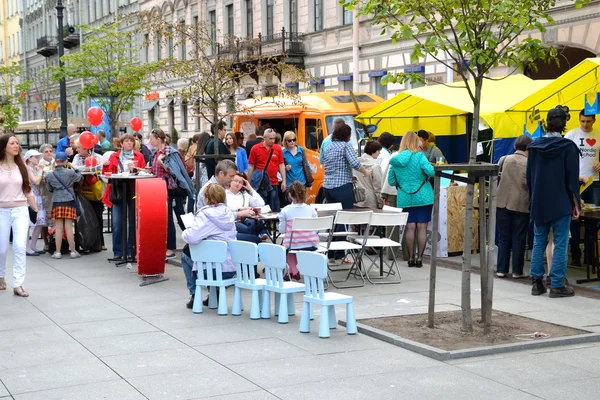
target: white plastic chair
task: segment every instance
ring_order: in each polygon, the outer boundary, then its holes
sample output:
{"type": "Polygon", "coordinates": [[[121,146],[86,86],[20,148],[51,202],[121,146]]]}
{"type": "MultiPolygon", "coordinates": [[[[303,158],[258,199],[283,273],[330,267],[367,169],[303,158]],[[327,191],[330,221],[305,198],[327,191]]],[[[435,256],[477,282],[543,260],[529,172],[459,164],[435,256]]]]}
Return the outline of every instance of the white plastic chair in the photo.
{"type": "Polygon", "coordinates": [[[342,204],[343,203],[314,203],[310,205],[316,210],[319,211],[336,211],[341,210],[343,209],[342,204]]]}
{"type": "Polygon", "coordinates": [[[382,209],[382,211],[387,212],[401,212],[404,210],[401,208],[395,207],[387,205],[384,205],[382,209]]]}
{"type": "Polygon", "coordinates": [[[208,306],[211,310],[217,308],[217,302],[216,289],[219,288],[218,310],[217,311],[218,315],[228,315],[228,309],[226,293],[226,288],[235,284],[238,278],[233,278],[224,280],[222,276],[222,265],[226,260],[228,248],[226,242],[213,240],[203,240],[201,243],[189,245],[191,258],[198,266],[198,277],[196,281],[196,289],[193,307],[193,313],[202,313],[203,309],[202,286],[209,286],[209,302],[208,306]],[[208,277],[204,279],[203,269],[205,269],[208,277]]]}
{"type": "Polygon", "coordinates": [[[265,279],[256,278],[254,266],[258,264],[258,246],[254,243],[239,241],[232,241],[228,243],[232,261],[236,264],[237,278],[235,285],[234,297],[232,309],[232,315],[241,315],[243,307],[241,289],[250,290],[251,296],[250,319],[260,319],[260,298],[263,292],[266,281],[265,279]]]}
{"type": "Polygon", "coordinates": [[[304,284],[295,282],[285,282],[283,279],[283,274],[286,267],[286,249],[281,245],[262,243],[258,245],[259,259],[264,266],[265,278],[266,282],[264,286],[263,302],[261,309],[261,318],[268,319],[271,317],[270,301],[272,291],[275,295],[275,315],[278,315],[278,323],[288,323],[288,315],[295,315],[295,310],[293,294],[299,292],[304,292],[304,284]]]}
{"type": "Polygon", "coordinates": [[[330,329],[335,329],[337,325],[335,310],[335,305],[340,304],[346,304],[346,329],[348,334],[357,334],[357,328],[353,305],[353,300],[352,296],[329,292],[325,293],[324,288],[324,280],[327,276],[327,259],[325,255],[317,253],[304,251],[297,252],[298,262],[298,268],[304,277],[305,283],[305,293],[303,299],[303,305],[299,331],[305,333],[310,332],[310,323],[312,311],[312,305],[316,304],[321,307],[321,311],[319,327],[319,337],[324,338],[330,338],[330,329]]]}
{"type": "MultiPolygon", "coordinates": [[[[339,288],[361,287],[365,285],[365,280],[362,273],[360,265],[361,260],[364,249],[364,245],[351,242],[347,240],[343,241],[332,241],[333,237],[338,233],[331,230],[326,242],[320,243],[320,247],[324,247],[329,251],[344,251],[353,256],[353,262],[345,279],[341,281],[334,281],[329,274],[328,279],[334,287],[339,288]],[[352,273],[359,275],[363,284],[340,286],[335,284],[347,281],[352,273]]],[[[334,221],[334,225],[362,225],[366,226],[364,231],[369,232],[370,221],[373,211],[343,211],[337,211],[336,216],[334,221]]],[[[329,270],[335,272],[336,270],[331,269],[328,265],[329,270]]],[[[357,235],[357,232],[351,232],[352,234],[357,235]]]]}
{"type": "Polygon", "coordinates": [[[373,258],[368,253],[364,253],[371,263],[365,273],[367,279],[370,283],[377,284],[393,284],[401,282],[401,277],[396,257],[396,250],[400,249],[408,217],[408,213],[402,212],[388,212],[386,213],[374,213],[371,218],[370,227],[392,228],[387,235],[379,236],[374,235],[354,237],[350,238],[350,240],[362,245],[366,248],[371,248],[378,251],[378,257],[373,258]],[[373,277],[369,275],[370,270],[375,266],[379,258],[380,277],[373,277]],[[392,260],[391,264],[384,260],[384,250],[389,248],[394,256],[392,260]],[[382,281],[392,275],[398,275],[398,280],[390,281],[382,281]],[[399,241],[391,240],[397,228],[399,231],[399,241]],[[384,277],[384,264],[388,268],[387,273],[384,277]],[[373,279],[381,281],[375,283],[373,279]]]}
{"type": "MultiPolygon", "coordinates": [[[[292,226],[290,234],[290,244],[293,240],[294,232],[315,232],[328,231],[332,229],[333,225],[333,216],[327,216],[325,217],[295,217],[292,222],[292,226]]],[[[316,251],[319,252],[323,252],[327,251],[327,247],[321,247],[320,244],[316,251]]],[[[288,249],[288,253],[295,253],[296,251],[292,249],[288,249]]]]}

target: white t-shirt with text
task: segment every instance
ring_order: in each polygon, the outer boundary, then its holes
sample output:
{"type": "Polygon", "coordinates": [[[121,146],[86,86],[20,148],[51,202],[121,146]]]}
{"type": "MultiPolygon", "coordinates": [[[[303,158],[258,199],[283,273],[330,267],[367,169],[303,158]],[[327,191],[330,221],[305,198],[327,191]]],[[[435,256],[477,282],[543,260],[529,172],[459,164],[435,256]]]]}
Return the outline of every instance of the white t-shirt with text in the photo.
{"type": "Polygon", "coordinates": [[[581,151],[580,166],[580,170],[579,174],[587,178],[592,177],[594,181],[599,181],[599,174],[594,172],[593,167],[599,160],[598,152],[600,148],[600,134],[594,130],[588,133],[583,132],[579,127],[568,132],[565,136],[565,138],[572,140],[581,151]]]}

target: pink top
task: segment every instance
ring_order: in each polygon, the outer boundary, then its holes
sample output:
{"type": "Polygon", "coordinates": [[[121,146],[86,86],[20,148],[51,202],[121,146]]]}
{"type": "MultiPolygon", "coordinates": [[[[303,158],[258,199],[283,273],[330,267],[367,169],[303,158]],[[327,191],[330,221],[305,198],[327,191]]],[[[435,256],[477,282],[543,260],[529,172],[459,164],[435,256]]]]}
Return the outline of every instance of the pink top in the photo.
{"type": "Polygon", "coordinates": [[[23,193],[22,186],[23,182],[21,174],[18,167],[8,172],[0,167],[0,208],[9,208],[27,206],[27,200],[25,194],[23,193]]]}

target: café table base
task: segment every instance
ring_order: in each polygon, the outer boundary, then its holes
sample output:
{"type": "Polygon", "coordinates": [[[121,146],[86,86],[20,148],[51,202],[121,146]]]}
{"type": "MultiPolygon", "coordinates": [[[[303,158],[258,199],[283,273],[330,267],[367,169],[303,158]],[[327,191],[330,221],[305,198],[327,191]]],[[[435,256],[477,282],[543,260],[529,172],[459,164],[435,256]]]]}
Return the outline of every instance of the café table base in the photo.
{"type": "Polygon", "coordinates": [[[151,275],[143,275],[145,274],[140,275],[143,281],[138,286],[142,287],[162,282],[168,281],[170,279],[163,276],[165,275],[161,274],[151,275]]]}

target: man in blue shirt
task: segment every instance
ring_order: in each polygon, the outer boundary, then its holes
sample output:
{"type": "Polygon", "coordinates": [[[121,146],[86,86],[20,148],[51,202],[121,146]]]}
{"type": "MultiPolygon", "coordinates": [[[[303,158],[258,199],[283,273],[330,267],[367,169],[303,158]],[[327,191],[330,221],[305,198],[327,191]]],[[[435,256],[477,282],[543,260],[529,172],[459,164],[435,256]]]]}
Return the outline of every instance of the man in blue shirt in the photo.
{"type": "MultiPolygon", "coordinates": [[[[69,124],[67,127],[67,135],[59,140],[56,147],[56,153],[62,152],[66,152],[70,148],[70,144],[69,140],[72,135],[77,133],[77,127],[73,124],[69,124]]],[[[68,154],[69,156],[73,154],[68,154]]]]}

